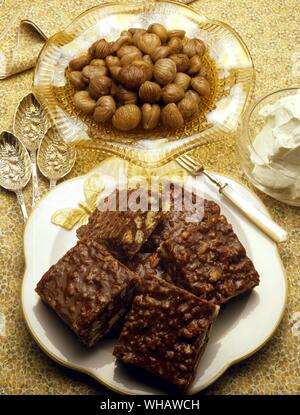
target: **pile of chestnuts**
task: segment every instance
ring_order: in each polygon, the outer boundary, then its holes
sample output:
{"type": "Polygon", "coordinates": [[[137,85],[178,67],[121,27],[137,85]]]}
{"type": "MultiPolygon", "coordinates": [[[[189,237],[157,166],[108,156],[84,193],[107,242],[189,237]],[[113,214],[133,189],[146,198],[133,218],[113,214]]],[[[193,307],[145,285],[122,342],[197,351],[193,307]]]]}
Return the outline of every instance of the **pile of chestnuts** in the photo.
{"type": "Polygon", "coordinates": [[[198,39],[186,39],[184,30],[174,30],[168,31],[162,24],[153,23],[147,29],[133,28],[121,32],[120,36],[115,42],[108,42],[104,39],[99,40],[92,44],[87,53],[82,54],[69,62],[68,78],[77,91],[74,96],[75,107],[84,114],[88,114],[98,123],[111,122],[116,129],[123,131],[133,130],[141,124],[145,130],[151,130],[161,124],[166,128],[175,130],[183,127],[185,122],[189,121],[199,113],[200,96],[209,96],[211,87],[207,70],[202,64],[202,58],[206,48],[204,42],[198,39]]]}

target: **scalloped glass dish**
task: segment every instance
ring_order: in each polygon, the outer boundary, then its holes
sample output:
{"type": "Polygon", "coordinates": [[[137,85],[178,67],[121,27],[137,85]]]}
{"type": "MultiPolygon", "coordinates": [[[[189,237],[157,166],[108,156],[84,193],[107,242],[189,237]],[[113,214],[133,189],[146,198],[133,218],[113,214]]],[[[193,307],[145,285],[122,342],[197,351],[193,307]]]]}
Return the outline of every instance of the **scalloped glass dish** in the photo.
{"type": "Polygon", "coordinates": [[[59,32],[48,40],[41,52],[35,70],[33,92],[66,142],[110,152],[140,165],[162,165],[189,150],[209,141],[220,139],[224,134],[234,132],[240,120],[251,102],[255,81],[253,62],[246,46],[238,34],[225,23],[210,20],[184,5],[169,1],[152,1],[138,2],[119,5],[112,3],[98,6],[86,11],[74,20],[63,32],[59,32]],[[121,31],[133,27],[145,27],[154,22],[162,22],[168,29],[185,28],[187,38],[200,38],[206,43],[208,50],[203,59],[203,63],[211,74],[211,95],[202,102],[200,115],[180,129],[172,132],[160,127],[152,131],[137,129],[127,133],[118,131],[113,128],[96,124],[91,117],[80,114],[74,107],[73,98],[74,91],[66,79],[65,74],[69,61],[82,52],[86,51],[93,42],[102,37],[110,41],[116,39],[121,31]]]}

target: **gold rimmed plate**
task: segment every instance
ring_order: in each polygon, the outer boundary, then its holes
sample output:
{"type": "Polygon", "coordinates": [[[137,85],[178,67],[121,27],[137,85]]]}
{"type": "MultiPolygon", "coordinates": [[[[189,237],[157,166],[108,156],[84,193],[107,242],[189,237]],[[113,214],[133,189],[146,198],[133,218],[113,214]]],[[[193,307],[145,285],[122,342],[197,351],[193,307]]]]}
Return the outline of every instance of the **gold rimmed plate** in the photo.
{"type": "MultiPolygon", "coordinates": [[[[112,355],[116,338],[111,336],[101,341],[92,349],[83,348],[75,336],[48,307],[43,304],[35,292],[35,288],[42,275],[76,242],[76,227],[67,230],[50,222],[58,209],[76,209],[86,198],[86,182],[94,183],[93,187],[105,175],[116,175],[116,179],[128,174],[128,164],[124,161],[114,158],[104,162],[95,170],[88,175],[64,182],[48,193],[34,210],[26,226],[24,237],[24,246],[26,266],[22,289],[22,304],[25,321],[33,337],[48,356],[63,365],[88,374],[115,391],[127,394],[156,394],[165,393],[166,389],[161,389],[157,381],[145,375],[141,378],[137,373],[118,363],[112,355]]],[[[249,221],[217,192],[212,184],[205,180],[200,184],[206,198],[214,200],[220,205],[222,212],[228,219],[247,251],[261,277],[260,285],[251,292],[240,296],[232,300],[222,309],[212,330],[208,344],[197,371],[195,379],[189,391],[190,395],[200,391],[216,380],[230,366],[250,356],[266,343],[274,333],[283,315],[286,303],[287,289],[285,274],[278,252],[276,244],[249,221]]],[[[268,214],[267,210],[257,197],[244,186],[229,178],[218,175],[218,179],[226,182],[259,209],[268,214]]]]}
{"type": "Polygon", "coordinates": [[[238,34],[226,24],[208,19],[187,6],[170,1],[157,1],[152,0],[145,2],[129,2],[126,6],[113,3],[97,6],[85,12],[78,17],[62,32],[58,33],[48,40],[40,55],[36,66],[34,78],[34,92],[66,142],[74,142],[92,148],[108,151],[143,166],[150,165],[161,165],[190,149],[212,140],[220,139],[224,134],[235,130],[240,119],[247,109],[252,97],[255,77],[253,63],[248,49],[238,34]],[[139,129],[127,133],[118,131],[109,126],[105,127],[95,123],[91,117],[80,114],[75,108],[73,100],[74,91],[67,79],[66,72],[69,61],[82,52],[87,50],[96,39],[105,38],[109,41],[116,39],[121,31],[133,27],[145,27],[157,20],[169,29],[185,28],[187,37],[203,39],[207,46],[208,51],[205,55],[203,61],[211,76],[211,93],[208,99],[203,100],[199,117],[184,126],[182,130],[172,131],[158,128],[150,132],[139,129]]]}

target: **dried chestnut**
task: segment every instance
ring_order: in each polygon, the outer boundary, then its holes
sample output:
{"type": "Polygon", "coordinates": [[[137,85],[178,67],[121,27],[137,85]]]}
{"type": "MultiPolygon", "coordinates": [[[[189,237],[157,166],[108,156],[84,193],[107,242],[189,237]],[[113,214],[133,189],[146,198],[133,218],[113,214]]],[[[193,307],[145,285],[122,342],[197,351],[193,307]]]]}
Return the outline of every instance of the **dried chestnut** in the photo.
{"type": "Polygon", "coordinates": [[[188,121],[194,117],[198,112],[199,108],[197,102],[193,97],[185,96],[178,104],[178,108],[182,115],[184,119],[188,121]]]}
{"type": "Polygon", "coordinates": [[[159,101],[161,96],[162,91],[160,85],[154,82],[148,81],[146,81],[140,86],[139,93],[140,98],[145,102],[154,103],[159,101]]]}
{"type": "Polygon", "coordinates": [[[74,96],[74,103],[76,108],[80,111],[85,114],[92,114],[96,106],[96,101],[91,98],[88,92],[89,91],[78,91],[74,96]]]}
{"type": "Polygon", "coordinates": [[[150,105],[152,104],[145,103],[142,107],[142,120],[143,128],[147,130],[151,130],[155,128],[158,124],[160,120],[160,112],[161,114],[160,106],[156,104],[150,105]]]}
{"type": "Polygon", "coordinates": [[[162,98],[164,102],[168,104],[169,103],[176,102],[180,100],[184,97],[184,89],[180,86],[174,83],[171,83],[167,85],[162,89],[162,98]]]}
{"type": "Polygon", "coordinates": [[[200,57],[204,54],[205,50],[205,45],[203,41],[198,39],[191,39],[185,44],[183,48],[183,52],[189,56],[190,58],[194,56],[195,55],[199,55],[200,57]]]}
{"type": "Polygon", "coordinates": [[[168,104],[162,109],[161,114],[161,119],[164,126],[165,127],[169,129],[177,129],[182,128],[184,124],[184,120],[180,111],[175,103],[172,103],[168,104]]]}
{"type": "Polygon", "coordinates": [[[165,59],[160,59],[155,63],[154,68],[154,76],[156,80],[159,84],[165,85],[171,82],[172,82],[175,77],[176,73],[176,65],[172,60],[168,58],[163,58],[165,59]]]}
{"type": "Polygon", "coordinates": [[[132,104],[127,104],[118,108],[112,118],[112,122],[114,127],[122,131],[128,131],[133,129],[137,127],[141,120],[141,112],[140,108],[136,105],[132,104]]]}
{"type": "Polygon", "coordinates": [[[92,75],[90,79],[89,88],[88,90],[92,98],[98,99],[100,97],[104,95],[109,95],[112,84],[112,80],[108,77],[106,76],[102,76],[92,75]]]}
{"type": "Polygon", "coordinates": [[[82,75],[80,71],[71,71],[69,75],[69,79],[71,83],[76,89],[80,90],[85,88],[86,87],[86,83],[84,81],[82,77],[82,75]]]}
{"type": "Polygon", "coordinates": [[[88,83],[93,75],[101,76],[109,74],[108,73],[108,71],[106,67],[104,66],[96,66],[88,65],[84,67],[81,73],[82,75],[83,80],[88,83]]]}
{"type": "Polygon", "coordinates": [[[105,39],[102,39],[100,40],[94,44],[94,52],[93,54],[95,58],[103,59],[111,53],[111,48],[109,44],[105,39]]]}
{"type": "Polygon", "coordinates": [[[178,37],[173,37],[169,40],[168,45],[172,51],[172,53],[179,53],[181,52],[183,48],[183,44],[182,40],[178,37]]]}
{"type": "Polygon", "coordinates": [[[96,104],[96,107],[93,114],[93,117],[96,122],[105,122],[111,119],[116,110],[116,105],[114,99],[110,96],[103,96],[101,97],[100,97],[96,104]]]}
{"type": "Polygon", "coordinates": [[[137,44],[138,48],[145,54],[149,54],[150,56],[160,45],[161,47],[161,41],[159,37],[156,34],[152,33],[145,33],[138,39],[137,44]]]}
{"type": "Polygon", "coordinates": [[[162,43],[165,43],[168,39],[168,32],[164,26],[162,24],[158,23],[154,23],[149,26],[147,30],[149,33],[153,33],[157,35],[160,39],[162,43]]]}
{"type": "Polygon", "coordinates": [[[138,100],[138,96],[136,92],[131,90],[129,90],[120,85],[119,85],[116,90],[115,94],[119,100],[122,104],[136,104],[138,100]]]}
{"type": "Polygon", "coordinates": [[[172,54],[172,55],[168,57],[173,60],[175,62],[177,70],[177,72],[185,72],[189,69],[190,65],[190,60],[187,55],[183,54],[172,54]]]}
{"type": "Polygon", "coordinates": [[[204,96],[208,96],[210,93],[210,84],[206,78],[198,76],[192,79],[191,84],[192,88],[200,95],[204,96]]]}
{"type": "Polygon", "coordinates": [[[134,89],[140,87],[140,86],[145,80],[145,74],[143,70],[139,67],[135,65],[131,64],[122,68],[118,75],[118,79],[126,88],[130,89],[134,89]]]}
{"type": "Polygon", "coordinates": [[[191,77],[185,73],[179,72],[177,72],[174,81],[174,83],[182,87],[184,90],[185,91],[189,88],[191,80],[191,77]]]}
{"type": "Polygon", "coordinates": [[[195,55],[190,59],[189,64],[188,74],[191,75],[195,74],[200,71],[200,70],[202,66],[202,62],[200,57],[198,56],[200,55],[195,55]]]}
{"type": "Polygon", "coordinates": [[[69,62],[69,68],[73,71],[81,71],[81,70],[84,66],[88,65],[91,60],[91,56],[89,54],[85,53],[86,54],[82,54],[76,58],[75,58],[69,62]]]}

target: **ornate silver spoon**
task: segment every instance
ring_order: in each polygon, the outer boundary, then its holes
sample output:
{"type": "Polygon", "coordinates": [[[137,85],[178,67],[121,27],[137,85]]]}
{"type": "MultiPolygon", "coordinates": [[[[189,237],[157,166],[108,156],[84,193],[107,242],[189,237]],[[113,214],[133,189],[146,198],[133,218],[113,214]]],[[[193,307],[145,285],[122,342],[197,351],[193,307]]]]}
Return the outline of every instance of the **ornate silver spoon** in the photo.
{"type": "Polygon", "coordinates": [[[32,202],[33,207],[39,199],[39,194],[36,159],[36,156],[39,145],[42,139],[50,126],[48,120],[44,111],[32,93],[30,93],[21,100],[17,108],[14,119],[14,133],[20,140],[30,153],[32,172],[32,183],[33,187],[32,202]]]}
{"type": "Polygon", "coordinates": [[[22,190],[30,180],[31,174],[31,163],[29,155],[26,149],[18,139],[11,133],[5,131],[0,134],[0,186],[10,191],[15,192],[21,209],[24,221],[25,222],[28,217],[23,195],[22,190]]]}
{"type": "Polygon", "coordinates": [[[47,132],[41,142],[38,152],[37,161],[39,169],[42,173],[50,182],[50,189],[54,187],[59,179],[60,179],[70,172],[74,165],[76,158],[76,149],[66,144],[55,129],[52,127],[47,132]]]}

